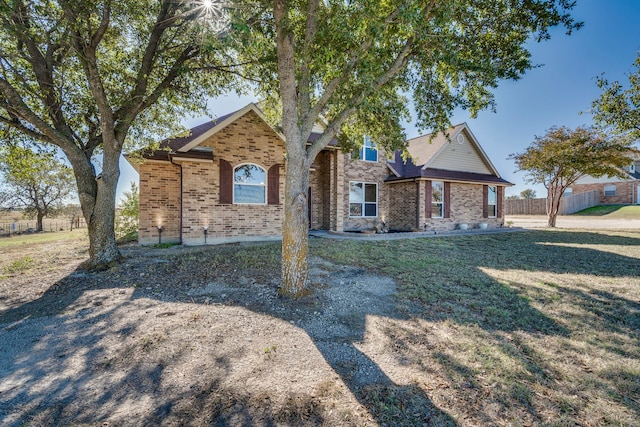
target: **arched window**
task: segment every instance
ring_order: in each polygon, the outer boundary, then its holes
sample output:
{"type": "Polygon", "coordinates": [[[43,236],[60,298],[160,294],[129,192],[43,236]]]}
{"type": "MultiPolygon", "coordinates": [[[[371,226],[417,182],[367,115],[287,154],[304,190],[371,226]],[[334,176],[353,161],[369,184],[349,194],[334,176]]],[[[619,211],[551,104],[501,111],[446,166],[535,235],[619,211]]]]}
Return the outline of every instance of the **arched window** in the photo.
{"type": "Polygon", "coordinates": [[[257,165],[253,164],[245,164],[239,166],[234,169],[233,203],[238,204],[266,204],[266,170],[257,165]]]}

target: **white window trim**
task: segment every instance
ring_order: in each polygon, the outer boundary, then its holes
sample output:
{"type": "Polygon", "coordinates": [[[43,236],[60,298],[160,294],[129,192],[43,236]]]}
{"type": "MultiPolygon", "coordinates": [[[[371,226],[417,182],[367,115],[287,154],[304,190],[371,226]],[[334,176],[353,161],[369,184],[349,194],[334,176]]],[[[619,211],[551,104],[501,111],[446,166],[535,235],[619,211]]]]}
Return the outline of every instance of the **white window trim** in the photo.
{"type": "Polygon", "coordinates": [[[487,198],[487,202],[488,218],[497,218],[497,214],[498,196],[497,186],[490,186],[492,185],[488,186],[487,198]],[[494,190],[495,198],[495,203],[493,204],[490,203],[489,196],[491,192],[491,188],[495,189],[494,190]],[[493,210],[490,208],[493,207],[493,210]]]}
{"type": "Polygon", "coordinates": [[[247,162],[236,165],[233,169],[233,173],[232,177],[233,181],[232,196],[232,201],[234,205],[267,205],[268,199],[267,189],[268,187],[268,173],[267,169],[259,164],[250,162],[247,162]],[[237,169],[246,165],[251,165],[256,166],[263,170],[265,174],[265,180],[264,184],[255,184],[251,183],[241,184],[235,182],[235,174],[237,169]],[[238,202],[237,203],[235,199],[236,195],[236,185],[245,185],[259,187],[263,187],[264,191],[264,202],[260,203],[238,202]]]}
{"type": "Polygon", "coordinates": [[[349,190],[352,184],[359,184],[357,183],[363,184],[363,200],[361,203],[362,207],[361,211],[364,215],[355,216],[357,215],[351,215],[351,211],[350,206],[352,203],[350,199],[350,194],[348,204],[349,208],[349,218],[375,218],[379,217],[379,187],[377,182],[355,181],[349,181],[349,190]],[[365,204],[372,204],[372,202],[365,202],[365,193],[366,191],[364,186],[367,184],[374,185],[376,186],[376,203],[375,201],[376,209],[376,216],[364,216],[365,210],[365,204]]]}
{"type": "Polygon", "coordinates": [[[432,206],[431,211],[431,218],[434,219],[443,219],[444,217],[445,208],[444,191],[444,182],[442,181],[432,181],[431,186],[432,186],[431,191],[432,198],[431,203],[432,206]],[[434,202],[434,185],[437,184],[441,184],[442,190],[442,201],[440,202],[434,202]],[[433,210],[433,205],[436,204],[441,204],[442,206],[441,211],[441,215],[437,216],[435,216],[433,210]]]}
{"type": "Polygon", "coordinates": [[[376,143],[372,141],[370,137],[366,136],[365,135],[363,143],[359,150],[358,156],[359,160],[372,163],[378,163],[379,159],[378,151],[376,143]],[[367,147],[374,150],[376,154],[376,159],[374,160],[367,160],[366,157],[366,152],[367,144],[366,146],[367,140],[371,144],[367,147]]]}
{"type": "Polygon", "coordinates": [[[604,185],[603,189],[603,193],[605,197],[615,197],[617,194],[617,189],[616,185],[604,185]],[[613,194],[607,194],[607,188],[609,188],[609,191],[613,190],[613,194]]]}

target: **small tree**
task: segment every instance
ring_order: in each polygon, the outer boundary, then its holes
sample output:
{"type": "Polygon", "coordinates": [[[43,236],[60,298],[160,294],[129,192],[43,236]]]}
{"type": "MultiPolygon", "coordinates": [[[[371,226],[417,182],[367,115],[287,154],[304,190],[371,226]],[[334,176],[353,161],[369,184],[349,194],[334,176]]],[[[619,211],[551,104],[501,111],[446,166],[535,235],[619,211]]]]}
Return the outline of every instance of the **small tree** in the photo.
{"type": "Polygon", "coordinates": [[[123,193],[124,198],[119,203],[116,210],[116,218],[115,225],[116,237],[121,238],[132,238],[137,234],[138,228],[139,202],[139,189],[137,184],[133,180],[130,184],[130,190],[123,193]]]}
{"type": "Polygon", "coordinates": [[[640,52],[635,60],[635,64],[636,71],[628,75],[629,83],[629,87],[625,90],[623,85],[618,81],[610,82],[602,76],[597,80],[597,84],[603,91],[599,98],[592,103],[592,110],[595,122],[614,133],[627,135],[630,139],[636,139],[640,138],[640,52]]]}
{"type": "Polygon", "coordinates": [[[517,200],[521,198],[517,195],[508,195],[510,196],[506,196],[506,200],[517,200]]]}
{"type": "Polygon", "coordinates": [[[535,190],[531,189],[525,189],[520,193],[520,197],[523,199],[535,199],[537,195],[535,190]]]}
{"type": "Polygon", "coordinates": [[[8,200],[15,206],[23,208],[26,216],[36,218],[36,231],[43,231],[43,218],[55,215],[74,190],[74,182],[72,170],[63,163],[57,160],[53,152],[44,152],[36,153],[28,148],[17,146],[8,146],[0,151],[0,170],[4,176],[6,187],[5,193],[8,200]]]}
{"type": "Polygon", "coordinates": [[[632,154],[638,151],[631,146],[631,140],[625,139],[609,138],[591,128],[585,127],[579,127],[574,130],[564,127],[551,127],[543,137],[536,136],[534,141],[525,152],[509,155],[517,164],[518,170],[527,172],[529,182],[543,184],[547,190],[547,210],[549,227],[555,227],[561,199],[565,190],[578,180],[581,176],[590,175],[596,177],[604,176],[621,177],[624,173],[622,168],[630,163],[632,154]]]}

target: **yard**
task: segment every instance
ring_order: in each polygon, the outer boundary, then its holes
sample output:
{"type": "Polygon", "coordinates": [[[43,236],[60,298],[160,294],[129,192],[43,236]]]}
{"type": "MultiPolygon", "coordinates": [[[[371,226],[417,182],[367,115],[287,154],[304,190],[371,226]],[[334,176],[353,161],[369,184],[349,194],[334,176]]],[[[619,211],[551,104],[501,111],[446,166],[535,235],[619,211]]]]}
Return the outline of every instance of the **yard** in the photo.
{"type": "Polygon", "coordinates": [[[76,269],[87,256],[82,231],[65,235],[62,241],[19,242],[0,246],[0,425],[452,425],[640,426],[640,231],[591,231],[567,229],[370,242],[311,239],[313,293],[297,302],[278,297],[279,243],[155,249],[124,246],[125,262],[109,271],[97,273],[76,269]]]}

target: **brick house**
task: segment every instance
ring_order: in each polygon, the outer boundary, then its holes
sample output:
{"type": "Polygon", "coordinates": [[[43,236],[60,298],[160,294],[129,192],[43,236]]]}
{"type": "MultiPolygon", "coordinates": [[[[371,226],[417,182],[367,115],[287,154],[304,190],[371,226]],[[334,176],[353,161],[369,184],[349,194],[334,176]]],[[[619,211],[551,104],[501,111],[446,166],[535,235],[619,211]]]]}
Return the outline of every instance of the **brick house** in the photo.
{"type": "Polygon", "coordinates": [[[565,195],[573,195],[583,193],[590,191],[597,191],[600,204],[640,204],[640,159],[635,158],[629,166],[625,170],[625,178],[614,178],[606,176],[597,178],[589,176],[585,176],[577,180],[570,188],[565,191],[565,195]]]}
{"type": "MultiPolygon", "coordinates": [[[[256,104],[250,104],[242,109],[191,129],[189,135],[161,141],[159,150],[143,152],[143,162],[130,161],[140,176],[139,242],[145,245],[160,241],[196,244],[280,238],[282,229],[285,162],[283,136],[269,125],[256,104]]],[[[488,227],[502,227],[504,220],[502,210],[505,186],[512,185],[500,177],[465,123],[433,138],[422,136],[409,141],[410,160],[405,163],[397,152],[391,160],[367,138],[359,153],[344,153],[334,141],[319,154],[310,170],[309,206],[310,228],[314,230],[353,231],[371,230],[384,224],[388,229],[397,231],[450,230],[465,224],[472,228],[483,222],[488,227]]],[[[323,129],[315,128],[310,139],[317,138],[323,129]]]]}

